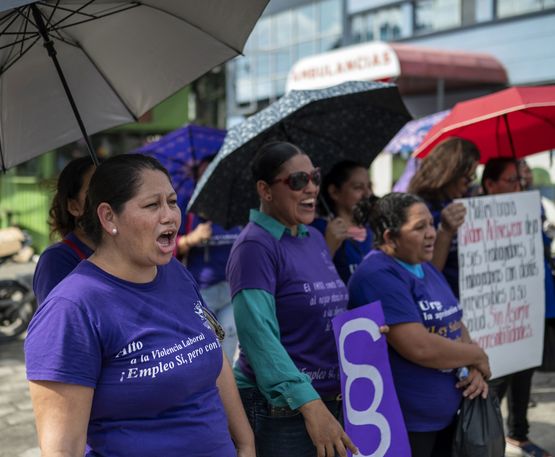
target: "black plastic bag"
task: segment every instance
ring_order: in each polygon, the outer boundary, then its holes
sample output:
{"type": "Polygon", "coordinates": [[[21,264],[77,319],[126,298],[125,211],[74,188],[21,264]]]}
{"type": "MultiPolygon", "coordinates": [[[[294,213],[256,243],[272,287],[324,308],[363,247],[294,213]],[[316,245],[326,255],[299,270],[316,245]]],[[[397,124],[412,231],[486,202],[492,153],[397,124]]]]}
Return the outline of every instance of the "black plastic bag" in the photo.
{"type": "Polygon", "coordinates": [[[453,445],[453,450],[452,457],[503,457],[505,454],[505,439],[503,425],[503,420],[500,409],[498,399],[490,393],[486,399],[479,397],[472,400],[465,398],[460,409],[453,445]]]}

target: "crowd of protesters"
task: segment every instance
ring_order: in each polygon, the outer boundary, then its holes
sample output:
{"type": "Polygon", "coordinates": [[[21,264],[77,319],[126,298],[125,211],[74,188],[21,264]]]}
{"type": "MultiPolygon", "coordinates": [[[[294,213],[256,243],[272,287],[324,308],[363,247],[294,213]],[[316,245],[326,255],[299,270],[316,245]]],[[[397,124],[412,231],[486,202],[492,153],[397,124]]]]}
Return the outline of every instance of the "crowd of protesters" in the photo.
{"type": "MultiPolygon", "coordinates": [[[[260,148],[252,162],[252,185],[259,197],[259,208],[252,208],[247,225],[229,231],[188,214],[185,233],[179,235],[180,213],[168,173],[156,160],[133,154],[109,158],[95,170],[85,158],[73,162],[61,173],[51,212],[51,226],[64,239],[41,255],[34,286],[41,305],[30,326],[25,345],[27,369],[41,450],[46,457],[70,450],[71,455],[184,455],[235,455],[247,457],[342,456],[358,450],[343,429],[339,363],[330,319],[339,314],[379,299],[382,303],[392,375],[414,457],[450,457],[457,412],[463,398],[487,397],[493,390],[500,398],[508,391],[509,408],[508,443],[526,455],[548,457],[548,453],[529,440],[526,416],[533,369],[488,382],[491,372],[487,354],[472,342],[459,306],[457,230],[465,221],[465,206],[453,200],[470,195],[481,153],[472,142],[453,137],[438,145],[421,163],[406,193],[392,193],[380,198],[373,197],[367,168],[353,161],[340,161],[324,176],[304,151],[289,142],[271,142],[260,148]],[[421,304],[435,302],[448,312],[440,318],[425,313],[421,304]],[[207,249],[208,241],[218,235],[231,236],[233,242],[207,249]],[[461,367],[469,368],[466,378],[456,376],[461,367]]],[[[484,194],[518,192],[525,186],[523,164],[510,159],[493,160],[486,164],[481,183],[484,194]]],[[[552,283],[546,282],[547,295],[555,299],[552,283]]]]}

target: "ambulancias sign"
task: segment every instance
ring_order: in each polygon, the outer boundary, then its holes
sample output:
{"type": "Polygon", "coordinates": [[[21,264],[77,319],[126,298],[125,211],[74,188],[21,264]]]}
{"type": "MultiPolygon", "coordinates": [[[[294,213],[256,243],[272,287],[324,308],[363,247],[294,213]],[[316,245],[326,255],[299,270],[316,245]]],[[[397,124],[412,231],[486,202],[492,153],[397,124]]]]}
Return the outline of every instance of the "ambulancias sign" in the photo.
{"type": "Polygon", "coordinates": [[[397,55],[389,45],[383,42],[376,41],[352,46],[302,59],[295,64],[289,73],[286,87],[286,91],[297,90],[319,89],[332,86],[343,82],[356,80],[363,81],[387,81],[400,76],[400,64],[397,55]]]}

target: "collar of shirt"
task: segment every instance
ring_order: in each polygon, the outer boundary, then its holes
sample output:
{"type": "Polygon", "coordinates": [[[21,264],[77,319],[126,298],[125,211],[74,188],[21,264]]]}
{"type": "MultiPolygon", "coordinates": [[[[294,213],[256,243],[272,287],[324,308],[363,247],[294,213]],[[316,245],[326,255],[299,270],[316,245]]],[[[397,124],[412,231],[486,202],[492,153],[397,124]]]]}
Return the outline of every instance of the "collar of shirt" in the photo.
{"type": "MultiPolygon", "coordinates": [[[[251,209],[250,211],[249,220],[265,230],[278,240],[280,240],[284,233],[291,234],[290,229],[272,217],[256,209],[251,209]]],[[[309,232],[307,228],[304,224],[299,224],[297,227],[297,238],[303,238],[309,235],[309,232]]]]}
{"type": "Polygon", "coordinates": [[[395,261],[405,268],[407,270],[420,279],[424,278],[424,271],[422,265],[423,264],[410,264],[401,260],[397,258],[393,257],[395,261]]]}

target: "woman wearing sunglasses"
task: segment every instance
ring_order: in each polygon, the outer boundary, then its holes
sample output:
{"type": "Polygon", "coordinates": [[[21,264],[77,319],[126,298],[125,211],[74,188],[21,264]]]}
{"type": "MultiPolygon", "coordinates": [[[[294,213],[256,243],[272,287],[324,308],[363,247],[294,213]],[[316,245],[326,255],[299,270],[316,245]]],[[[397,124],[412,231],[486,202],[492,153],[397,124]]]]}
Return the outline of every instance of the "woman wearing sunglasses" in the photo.
{"type": "Polygon", "coordinates": [[[479,152],[475,144],[467,140],[453,137],[439,144],[423,159],[419,168],[410,182],[408,192],[417,195],[425,200],[432,215],[437,232],[433,255],[432,264],[443,273],[456,296],[459,296],[457,233],[459,227],[464,223],[466,212],[465,207],[460,203],[453,203],[454,199],[465,197],[468,193],[471,185],[476,178],[476,170],[480,157],[479,152]]]}
{"type": "Polygon", "coordinates": [[[319,171],[304,152],[290,143],[274,142],[261,147],[252,164],[252,172],[260,202],[259,210],[251,210],[250,221],[233,246],[227,266],[227,276],[230,283],[241,352],[235,367],[235,374],[243,403],[255,434],[258,457],[303,457],[346,456],[346,448],[357,451],[337,420],[342,405],[339,400],[340,386],[337,355],[330,319],[347,308],[347,289],[337,274],[323,236],[309,224],[313,221],[321,177],[319,171]]]}
{"type": "MultiPolygon", "coordinates": [[[[490,387],[497,395],[500,400],[507,394],[508,414],[507,424],[508,434],[506,439],[507,445],[507,450],[516,455],[539,457],[550,457],[548,452],[529,440],[529,423],[527,417],[527,411],[530,399],[533,373],[536,370],[532,368],[497,378],[490,382],[490,387]]],[[[519,175],[518,162],[512,158],[504,157],[490,159],[485,165],[481,182],[484,195],[494,195],[522,191],[522,179],[519,175]]],[[[545,288],[546,300],[552,303],[554,299],[554,294],[552,277],[548,262],[545,261],[545,288]]],[[[544,304],[532,303],[537,306],[544,306],[544,304]]]]}

